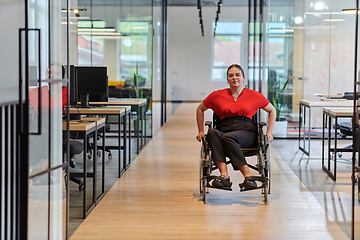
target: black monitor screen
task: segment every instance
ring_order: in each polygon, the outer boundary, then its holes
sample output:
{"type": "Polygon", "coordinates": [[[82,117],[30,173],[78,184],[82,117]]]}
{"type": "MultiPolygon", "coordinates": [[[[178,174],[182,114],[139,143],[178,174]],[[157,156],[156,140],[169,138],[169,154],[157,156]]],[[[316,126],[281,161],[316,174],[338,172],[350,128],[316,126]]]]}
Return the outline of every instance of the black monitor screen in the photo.
{"type": "Polygon", "coordinates": [[[107,71],[107,67],[76,67],[76,79],[78,88],[77,89],[79,95],[79,99],[83,100],[85,95],[88,95],[88,101],[108,101],[108,84],[107,71]]]}
{"type": "Polygon", "coordinates": [[[78,93],[81,94],[106,94],[108,91],[107,71],[107,67],[76,67],[76,75],[78,86],[78,93]]]}

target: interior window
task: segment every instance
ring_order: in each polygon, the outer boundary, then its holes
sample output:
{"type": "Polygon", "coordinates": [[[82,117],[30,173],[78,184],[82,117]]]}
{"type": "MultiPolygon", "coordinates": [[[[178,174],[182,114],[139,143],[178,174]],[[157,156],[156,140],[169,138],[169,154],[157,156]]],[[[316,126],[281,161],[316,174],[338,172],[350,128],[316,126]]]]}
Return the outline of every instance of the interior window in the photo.
{"type": "Polygon", "coordinates": [[[226,81],[226,70],[228,66],[234,63],[241,64],[241,58],[242,30],[242,22],[217,22],[217,26],[214,25],[215,35],[214,33],[213,50],[213,56],[212,77],[212,81],[226,81]]]}

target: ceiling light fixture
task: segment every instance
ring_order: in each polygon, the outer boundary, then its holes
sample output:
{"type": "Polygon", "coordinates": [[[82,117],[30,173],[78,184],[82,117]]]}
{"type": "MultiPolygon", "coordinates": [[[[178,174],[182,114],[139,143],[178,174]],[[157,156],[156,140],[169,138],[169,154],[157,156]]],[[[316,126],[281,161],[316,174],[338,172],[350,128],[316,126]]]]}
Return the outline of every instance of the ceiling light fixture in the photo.
{"type": "Polygon", "coordinates": [[[314,10],[320,10],[318,11],[323,10],[324,10],[325,6],[326,5],[322,2],[316,2],[314,5],[314,10]]]}
{"type": "Polygon", "coordinates": [[[340,22],[345,21],[345,19],[323,19],[324,22],[340,22]]]}
{"type": "MultiPolygon", "coordinates": [[[[82,9],[70,9],[70,11],[74,13],[76,17],[80,17],[80,12],[85,11],[86,11],[88,10],[84,8],[82,9]]],[[[67,10],[66,9],[62,9],[61,12],[67,12],[67,10]]]]}
{"type": "Polygon", "coordinates": [[[222,0],[219,0],[218,5],[217,3],[218,8],[216,13],[215,22],[214,31],[214,36],[213,34],[214,38],[216,34],[217,23],[219,20],[219,16],[221,12],[222,0]]]}
{"type": "Polygon", "coordinates": [[[343,14],[355,14],[356,13],[356,9],[344,9],[340,12],[343,14]]]}
{"type": "Polygon", "coordinates": [[[115,32],[115,28],[113,27],[108,27],[104,28],[78,28],[78,32],[115,32]]]}
{"type": "Polygon", "coordinates": [[[199,21],[201,29],[202,36],[204,36],[204,32],[203,23],[201,9],[201,0],[198,0],[197,3],[197,8],[199,12],[199,21]]]}

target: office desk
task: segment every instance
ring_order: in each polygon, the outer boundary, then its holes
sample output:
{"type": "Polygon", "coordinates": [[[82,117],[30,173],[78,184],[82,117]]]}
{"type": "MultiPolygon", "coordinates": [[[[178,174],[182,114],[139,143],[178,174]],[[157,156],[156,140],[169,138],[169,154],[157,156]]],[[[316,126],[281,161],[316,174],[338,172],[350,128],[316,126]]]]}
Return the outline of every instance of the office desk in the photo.
{"type": "MultiPolygon", "coordinates": [[[[108,116],[112,115],[117,116],[118,120],[118,130],[117,134],[118,140],[118,146],[107,146],[111,149],[118,150],[118,177],[120,178],[122,174],[126,171],[128,165],[126,161],[126,155],[127,157],[126,151],[127,145],[126,141],[127,137],[127,123],[126,114],[130,114],[130,108],[113,106],[108,106],[104,107],[84,108],[70,108],[69,110],[70,114],[91,115],[104,115],[108,116]],[[121,144],[121,120],[122,118],[124,123],[123,126],[123,147],[121,144]],[[121,150],[123,150],[123,164],[121,164],[121,150]],[[123,165],[123,167],[120,166],[123,165]]],[[[131,161],[130,148],[129,150],[129,162],[131,161]]]]}
{"type": "MultiPolygon", "coordinates": [[[[105,131],[105,118],[83,118],[81,122],[75,121],[69,121],[69,131],[72,132],[81,133],[84,135],[83,144],[84,148],[83,155],[83,173],[70,173],[71,176],[83,178],[84,189],[83,190],[83,218],[86,218],[104,196],[105,188],[104,182],[105,180],[105,174],[104,163],[105,161],[103,153],[102,161],[101,178],[100,188],[98,188],[98,176],[97,165],[98,161],[97,154],[97,148],[96,144],[97,140],[97,134],[100,129],[103,134],[103,146],[102,150],[104,151],[105,141],[104,135],[105,131]],[[94,147],[93,156],[93,166],[92,173],[87,173],[87,141],[89,134],[93,134],[94,147]],[[93,180],[92,197],[90,202],[88,204],[87,191],[87,178],[92,176],[93,180]]],[[[64,120],[63,125],[63,131],[67,131],[67,124],[64,120]]]]}
{"type": "Polygon", "coordinates": [[[312,108],[334,107],[352,107],[353,105],[353,101],[344,100],[338,101],[314,101],[300,100],[299,113],[299,149],[310,158],[310,151],[311,129],[311,112],[312,108]],[[308,108],[308,130],[306,133],[306,108],[308,108]],[[304,125],[303,136],[304,137],[301,137],[302,125],[303,124],[304,125]],[[306,150],[306,141],[308,141],[308,147],[306,150]]]}
{"type": "Polygon", "coordinates": [[[337,136],[337,126],[339,118],[353,118],[353,108],[344,107],[342,108],[332,108],[323,108],[323,123],[322,146],[322,168],[329,176],[333,181],[336,181],[336,172],[337,168],[336,164],[337,158],[337,151],[344,152],[352,152],[352,148],[338,148],[337,145],[338,141],[337,136]],[[328,142],[327,163],[327,167],[325,164],[325,154],[324,156],[325,148],[325,128],[326,124],[328,127],[328,142]],[[331,144],[332,137],[331,139],[332,122],[332,118],[334,121],[334,144],[332,149],[331,144]],[[331,153],[333,153],[333,162],[334,160],[333,173],[331,170],[331,166],[330,162],[331,158],[331,153]]]}
{"type": "MultiPolygon", "coordinates": [[[[142,148],[145,146],[146,142],[146,111],[144,111],[144,107],[146,108],[147,99],[133,98],[119,98],[115,99],[109,99],[108,102],[91,102],[88,104],[93,105],[100,105],[121,106],[133,106],[137,107],[137,120],[138,118],[137,125],[137,129],[133,131],[136,133],[137,141],[137,153],[141,152],[142,148]],[[141,145],[140,146],[140,141],[139,136],[141,132],[141,145]],[[141,124],[141,131],[140,130],[140,122],[141,124]]],[[[130,133],[130,128],[129,131],[130,133]]]]}

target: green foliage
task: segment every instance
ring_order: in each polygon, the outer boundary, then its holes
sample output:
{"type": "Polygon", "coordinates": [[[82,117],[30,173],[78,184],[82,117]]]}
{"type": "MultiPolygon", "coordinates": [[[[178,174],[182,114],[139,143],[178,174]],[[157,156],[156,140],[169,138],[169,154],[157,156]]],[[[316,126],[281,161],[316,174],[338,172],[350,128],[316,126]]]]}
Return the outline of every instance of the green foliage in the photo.
{"type": "Polygon", "coordinates": [[[269,97],[273,106],[275,107],[276,111],[276,117],[277,119],[281,117],[280,116],[282,106],[284,99],[284,94],[283,94],[287,86],[289,80],[287,77],[286,80],[282,85],[281,81],[277,80],[275,82],[271,87],[269,84],[269,97]]]}
{"type": "Polygon", "coordinates": [[[143,92],[140,88],[140,81],[145,79],[146,78],[141,77],[138,72],[138,64],[137,62],[135,72],[133,74],[134,88],[135,90],[136,98],[143,98],[143,92]]]}

